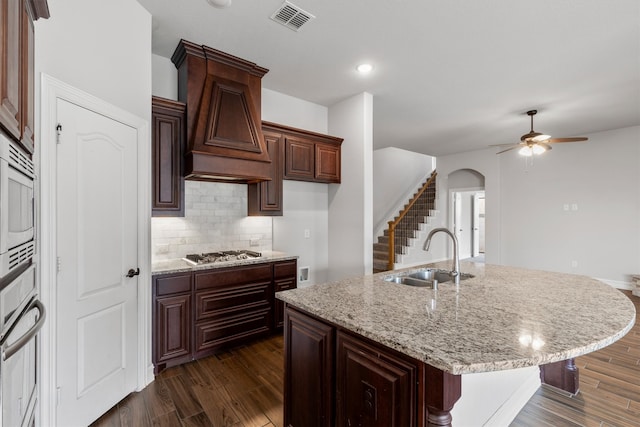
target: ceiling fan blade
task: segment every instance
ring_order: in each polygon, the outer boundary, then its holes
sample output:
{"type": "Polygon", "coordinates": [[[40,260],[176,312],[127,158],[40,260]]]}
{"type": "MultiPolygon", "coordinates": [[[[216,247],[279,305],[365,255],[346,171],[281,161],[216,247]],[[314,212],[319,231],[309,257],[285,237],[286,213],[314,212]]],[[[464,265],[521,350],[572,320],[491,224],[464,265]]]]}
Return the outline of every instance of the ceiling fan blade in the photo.
{"type": "Polygon", "coordinates": [[[586,137],[569,137],[567,138],[551,138],[544,141],[546,143],[558,143],[573,142],[586,141],[589,139],[586,137]]]}
{"type": "Polygon", "coordinates": [[[504,150],[498,152],[495,154],[500,154],[506,152],[520,147],[521,145],[522,144],[517,144],[513,146],[504,150]]]}
{"type": "Polygon", "coordinates": [[[493,144],[488,146],[491,147],[507,147],[515,145],[525,145],[521,143],[506,143],[504,144],[493,144]]]}
{"type": "Polygon", "coordinates": [[[552,149],[551,145],[548,144],[546,140],[545,142],[538,142],[537,145],[544,147],[547,151],[552,149]]]}

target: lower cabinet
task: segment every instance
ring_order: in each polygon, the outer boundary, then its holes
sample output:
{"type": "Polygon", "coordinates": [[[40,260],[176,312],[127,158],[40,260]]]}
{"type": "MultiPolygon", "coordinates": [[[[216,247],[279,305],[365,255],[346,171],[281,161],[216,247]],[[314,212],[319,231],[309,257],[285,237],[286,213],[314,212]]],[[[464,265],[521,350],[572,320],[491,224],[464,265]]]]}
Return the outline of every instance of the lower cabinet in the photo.
{"type": "Polygon", "coordinates": [[[424,425],[426,415],[422,405],[417,404],[423,396],[419,389],[423,384],[423,364],[400,353],[323,321],[291,307],[287,306],[285,313],[285,400],[284,408],[285,425],[293,427],[320,426],[332,426],[403,427],[424,425]]]}
{"type": "Polygon", "coordinates": [[[274,297],[274,291],[296,288],[297,260],[286,260],[241,266],[153,276],[153,362],[157,373],[168,367],[173,366],[213,354],[223,349],[265,336],[281,328],[284,306],[274,297]]]}
{"type": "Polygon", "coordinates": [[[259,264],[241,268],[217,269],[195,274],[195,337],[194,358],[200,358],[214,353],[218,350],[238,344],[250,338],[257,338],[271,333],[273,309],[272,264],[259,264]]]}
{"type": "Polygon", "coordinates": [[[334,350],[335,332],[334,328],[299,312],[288,308],[285,313],[286,330],[285,339],[285,348],[292,351],[285,351],[285,376],[284,393],[286,403],[284,409],[284,422],[285,426],[302,427],[314,427],[333,426],[334,376],[334,350]]]}
{"type": "Polygon", "coordinates": [[[152,311],[153,321],[153,344],[152,355],[156,373],[167,367],[190,361],[192,352],[191,339],[192,334],[191,330],[192,318],[191,304],[192,298],[192,274],[176,274],[153,278],[153,298],[154,302],[152,311]]]}

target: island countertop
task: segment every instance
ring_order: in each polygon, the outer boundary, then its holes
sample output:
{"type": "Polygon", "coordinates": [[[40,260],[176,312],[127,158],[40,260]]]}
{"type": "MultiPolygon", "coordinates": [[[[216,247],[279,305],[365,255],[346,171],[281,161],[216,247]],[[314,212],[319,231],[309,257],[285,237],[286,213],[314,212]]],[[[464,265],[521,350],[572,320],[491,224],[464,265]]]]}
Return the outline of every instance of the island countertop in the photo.
{"type": "Polygon", "coordinates": [[[447,262],[353,278],[277,293],[277,298],[311,314],[454,375],[512,369],[561,361],[598,350],[618,340],[633,327],[636,313],[632,302],[621,292],[597,280],[583,276],[477,263],[461,263],[461,270],[476,277],[461,281],[458,292],[452,282],[440,283],[437,291],[384,281],[386,276],[422,270],[427,267],[449,269],[447,262]]]}

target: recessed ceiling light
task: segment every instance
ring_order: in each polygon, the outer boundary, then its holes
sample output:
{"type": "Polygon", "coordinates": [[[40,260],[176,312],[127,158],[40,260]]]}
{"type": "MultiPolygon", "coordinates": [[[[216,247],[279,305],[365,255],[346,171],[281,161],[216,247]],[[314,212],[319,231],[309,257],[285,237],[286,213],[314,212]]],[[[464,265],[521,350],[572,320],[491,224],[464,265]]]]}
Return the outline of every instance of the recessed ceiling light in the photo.
{"type": "Polygon", "coordinates": [[[365,63],[358,65],[356,68],[358,72],[362,74],[366,74],[370,73],[373,69],[373,67],[372,65],[367,63],[365,63]]]}
{"type": "Polygon", "coordinates": [[[225,8],[231,5],[232,0],[207,0],[208,3],[212,6],[218,8],[225,8]]]}

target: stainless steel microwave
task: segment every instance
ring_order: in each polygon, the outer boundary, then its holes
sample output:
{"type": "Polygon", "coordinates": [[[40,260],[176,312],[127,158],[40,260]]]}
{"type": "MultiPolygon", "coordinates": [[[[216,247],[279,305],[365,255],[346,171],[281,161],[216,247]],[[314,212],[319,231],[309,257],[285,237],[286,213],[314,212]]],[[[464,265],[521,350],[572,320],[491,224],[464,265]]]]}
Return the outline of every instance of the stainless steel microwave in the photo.
{"type": "Polygon", "coordinates": [[[34,238],[34,164],[7,136],[0,132],[0,278],[32,257],[35,251],[34,238]]]}

